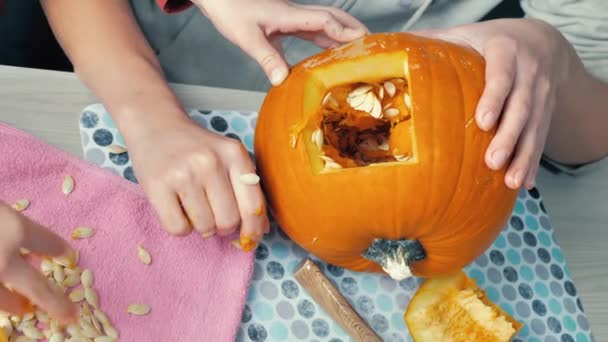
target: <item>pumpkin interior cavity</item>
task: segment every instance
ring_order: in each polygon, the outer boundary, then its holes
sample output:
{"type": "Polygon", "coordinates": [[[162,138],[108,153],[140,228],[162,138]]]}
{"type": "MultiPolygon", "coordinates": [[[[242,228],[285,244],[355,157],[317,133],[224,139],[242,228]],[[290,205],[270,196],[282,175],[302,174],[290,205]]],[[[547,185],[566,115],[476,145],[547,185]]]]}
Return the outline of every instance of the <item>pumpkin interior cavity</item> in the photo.
{"type": "Polygon", "coordinates": [[[388,78],[371,82],[360,82],[335,86],[325,94],[317,115],[313,116],[315,120],[311,140],[315,144],[325,169],[351,168],[390,162],[407,162],[414,157],[412,115],[411,111],[412,105],[407,81],[403,78],[388,78]]]}

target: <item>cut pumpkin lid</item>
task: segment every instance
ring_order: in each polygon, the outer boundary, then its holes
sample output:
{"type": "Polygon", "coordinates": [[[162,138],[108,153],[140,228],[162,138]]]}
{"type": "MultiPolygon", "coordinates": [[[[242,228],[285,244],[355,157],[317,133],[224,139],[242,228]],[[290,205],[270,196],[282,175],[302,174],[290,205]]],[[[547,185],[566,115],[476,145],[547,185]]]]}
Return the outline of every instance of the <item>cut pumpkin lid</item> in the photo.
{"type": "Polygon", "coordinates": [[[442,341],[452,342],[469,341],[500,342],[510,341],[523,325],[505,312],[498,306],[488,299],[484,291],[476,285],[475,281],[467,277],[463,271],[449,276],[426,279],[411,301],[405,315],[405,320],[414,341],[419,342],[442,341]]]}

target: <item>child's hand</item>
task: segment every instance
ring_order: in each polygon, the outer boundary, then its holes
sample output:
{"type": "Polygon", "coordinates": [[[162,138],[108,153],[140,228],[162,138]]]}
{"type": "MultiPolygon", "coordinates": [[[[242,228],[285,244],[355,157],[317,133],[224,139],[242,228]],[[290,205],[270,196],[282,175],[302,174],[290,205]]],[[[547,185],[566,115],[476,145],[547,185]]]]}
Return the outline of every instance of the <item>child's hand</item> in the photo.
{"type": "Polygon", "coordinates": [[[309,40],[323,48],[327,48],[359,38],[368,32],[366,27],[359,21],[347,13],[337,8],[325,6],[306,6],[294,4],[285,0],[195,0],[193,1],[212,22],[221,34],[258,62],[263,69],[273,85],[278,85],[285,79],[288,73],[288,67],[283,57],[279,39],[285,35],[293,35],[303,39],[309,40]]]}
{"type": "Polygon", "coordinates": [[[31,221],[8,206],[0,202],[0,311],[5,311],[16,314],[23,314],[28,304],[20,294],[24,296],[36,305],[48,312],[53,317],[64,322],[72,321],[76,313],[76,308],[62,293],[52,288],[45,276],[29,264],[20,254],[20,248],[26,248],[36,255],[53,257],[67,255],[71,252],[67,243],[58,236],[41,226],[31,221]],[[5,286],[8,286],[18,294],[8,290],[5,286]]]}
{"type": "Polygon", "coordinates": [[[187,234],[193,229],[207,237],[213,236],[216,232],[220,235],[228,235],[241,227],[241,241],[249,238],[250,244],[249,249],[262,239],[263,234],[269,230],[269,223],[265,211],[263,194],[259,184],[246,184],[240,180],[241,175],[255,172],[255,167],[243,145],[235,139],[223,137],[201,128],[184,115],[184,118],[177,119],[173,118],[166,122],[149,122],[131,137],[130,149],[137,178],[160,217],[162,224],[169,233],[177,235],[187,234]]]}
{"type": "Polygon", "coordinates": [[[508,186],[515,189],[523,185],[529,188],[533,187],[548,133],[552,115],[559,92],[569,77],[572,56],[576,56],[573,49],[567,41],[556,29],[541,21],[525,19],[505,19],[467,25],[445,30],[432,30],[419,32],[419,34],[447,40],[473,47],[486,58],[486,86],[478,105],[476,113],[476,120],[479,127],[484,130],[490,130],[501,118],[497,133],[486,152],[486,164],[493,169],[499,169],[509,163],[505,181],[508,186]]]}

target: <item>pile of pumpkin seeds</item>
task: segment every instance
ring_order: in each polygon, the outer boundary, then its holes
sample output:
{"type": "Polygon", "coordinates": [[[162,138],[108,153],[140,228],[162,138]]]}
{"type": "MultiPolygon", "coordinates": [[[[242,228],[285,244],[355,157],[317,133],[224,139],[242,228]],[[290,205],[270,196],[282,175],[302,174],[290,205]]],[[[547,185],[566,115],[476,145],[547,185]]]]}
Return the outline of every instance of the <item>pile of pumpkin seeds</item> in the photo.
{"type": "MultiPolygon", "coordinates": [[[[76,323],[66,326],[61,326],[57,321],[41,310],[21,316],[13,315],[0,311],[0,328],[8,338],[8,342],[31,342],[45,340],[52,342],[113,342],[118,340],[119,334],[107,315],[101,309],[98,293],[94,288],[94,276],[92,270],[79,268],[79,251],[70,256],[53,258],[43,258],[40,265],[40,270],[55,289],[67,295],[70,300],[79,305],[79,317],[76,323]]],[[[79,240],[93,237],[95,230],[89,227],[82,226],[74,229],[71,234],[72,239],[79,240]]],[[[151,310],[148,305],[139,303],[129,305],[126,309],[127,313],[138,316],[147,315],[151,310]]],[[[63,179],[61,186],[61,192],[67,196],[71,194],[75,185],[74,178],[67,174],[63,179]]],[[[148,265],[153,261],[149,252],[141,245],[137,245],[137,255],[143,264],[148,265]]],[[[25,211],[30,205],[30,201],[26,199],[19,199],[13,203],[12,207],[17,211],[25,211]]],[[[21,254],[26,255],[31,252],[22,248],[21,254]]]]}

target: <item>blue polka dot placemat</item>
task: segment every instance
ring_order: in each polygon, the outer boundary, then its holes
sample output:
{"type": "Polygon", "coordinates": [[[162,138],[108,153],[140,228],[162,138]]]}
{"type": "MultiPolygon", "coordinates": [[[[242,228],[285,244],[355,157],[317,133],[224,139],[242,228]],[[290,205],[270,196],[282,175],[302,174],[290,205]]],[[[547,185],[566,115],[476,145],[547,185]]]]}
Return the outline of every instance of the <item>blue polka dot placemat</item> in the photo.
{"type": "MultiPolygon", "coordinates": [[[[525,325],[514,341],[577,342],[593,341],[593,337],[580,300],[538,191],[520,191],[512,216],[502,232],[488,250],[465,270],[487,293],[489,298],[525,325]]],[[[238,341],[350,341],[349,337],[311,298],[299,285],[292,275],[295,267],[308,253],[292,242],[279,228],[276,223],[272,223],[270,232],[256,250],[254,273],[238,336],[238,341]]],[[[402,317],[409,302],[422,279],[412,278],[397,282],[386,276],[353,272],[321,262],[313,256],[326,275],[340,290],[358,312],[385,341],[412,341],[402,317]]],[[[125,144],[110,116],[100,104],[88,106],[81,114],[80,121],[83,151],[86,159],[132,181],[137,182],[127,153],[111,154],[107,147],[113,144],[125,144]]],[[[248,112],[191,110],[189,114],[198,124],[217,133],[240,140],[252,152],[256,113],[248,112]]]]}

